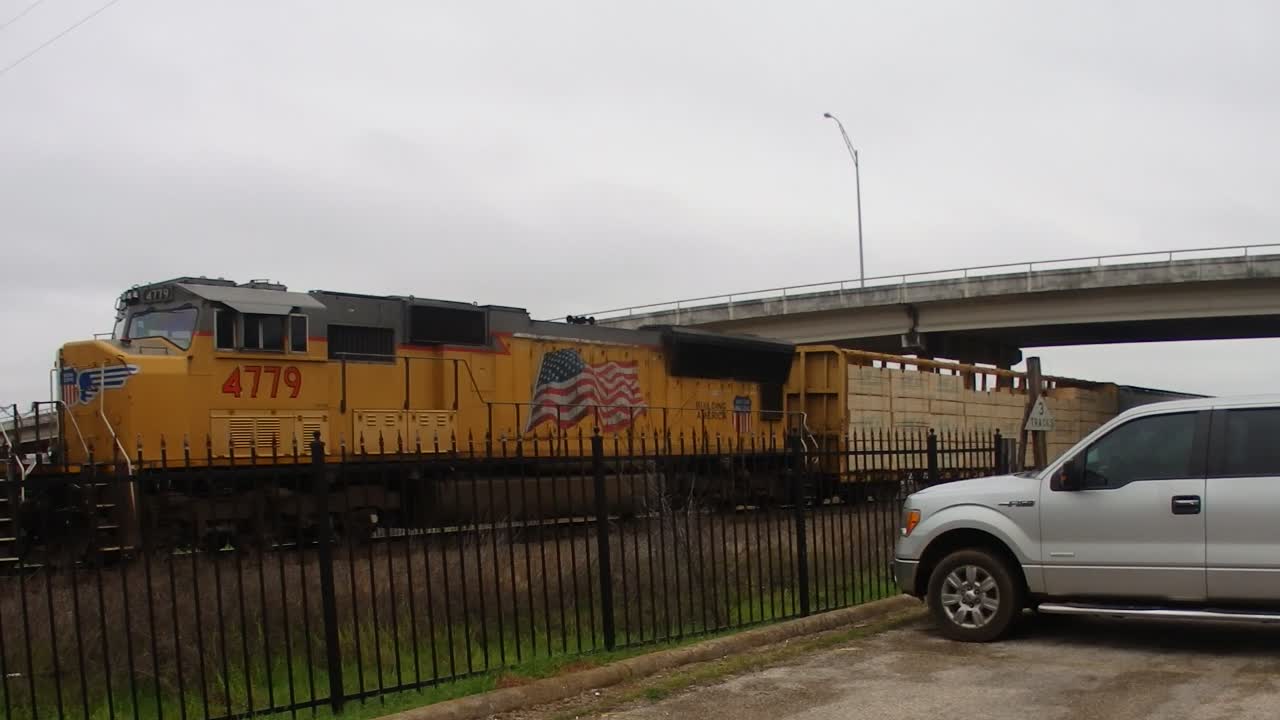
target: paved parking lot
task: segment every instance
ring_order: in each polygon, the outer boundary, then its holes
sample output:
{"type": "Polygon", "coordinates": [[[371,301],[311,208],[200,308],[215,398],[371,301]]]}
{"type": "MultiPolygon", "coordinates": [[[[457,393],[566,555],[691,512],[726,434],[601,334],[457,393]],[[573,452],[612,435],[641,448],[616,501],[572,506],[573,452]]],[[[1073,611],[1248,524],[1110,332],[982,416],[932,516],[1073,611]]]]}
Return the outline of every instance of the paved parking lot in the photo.
{"type": "Polygon", "coordinates": [[[994,645],[955,644],[936,635],[927,623],[918,623],[805,657],[795,662],[689,691],[660,702],[608,714],[612,719],[695,718],[699,720],[850,719],[940,718],[974,720],[1122,720],[1141,719],[1247,720],[1280,718],[1280,628],[1268,626],[1161,624],[1078,618],[1043,618],[1028,622],[1014,638],[994,645]]]}

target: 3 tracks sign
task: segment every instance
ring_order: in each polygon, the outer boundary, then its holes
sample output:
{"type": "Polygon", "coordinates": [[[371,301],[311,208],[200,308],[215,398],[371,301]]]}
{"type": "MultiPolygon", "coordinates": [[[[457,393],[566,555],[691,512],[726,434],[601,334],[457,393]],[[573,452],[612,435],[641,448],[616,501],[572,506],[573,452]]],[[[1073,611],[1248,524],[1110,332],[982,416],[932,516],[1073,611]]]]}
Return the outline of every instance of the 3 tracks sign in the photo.
{"type": "Polygon", "coordinates": [[[1054,430],[1055,426],[1055,420],[1048,407],[1044,396],[1040,396],[1036,400],[1030,412],[1024,425],[1024,430],[1038,432],[1046,432],[1054,430]]]}

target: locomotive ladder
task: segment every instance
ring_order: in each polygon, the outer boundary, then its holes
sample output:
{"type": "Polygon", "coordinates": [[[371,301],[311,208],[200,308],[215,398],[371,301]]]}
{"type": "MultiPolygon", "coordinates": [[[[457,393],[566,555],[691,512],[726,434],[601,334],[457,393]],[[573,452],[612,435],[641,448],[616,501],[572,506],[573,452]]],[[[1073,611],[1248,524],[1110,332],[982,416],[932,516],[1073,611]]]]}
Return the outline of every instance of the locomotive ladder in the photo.
{"type": "MultiPolygon", "coordinates": [[[[24,561],[19,555],[19,512],[26,495],[27,484],[32,478],[32,473],[41,464],[38,455],[29,463],[24,463],[21,448],[21,418],[14,405],[13,411],[0,407],[0,412],[13,415],[14,431],[12,436],[0,422],[0,438],[9,449],[9,457],[4,458],[4,477],[7,481],[4,493],[0,491],[0,569],[22,568],[31,569],[41,566],[40,560],[31,558],[24,561]]],[[[95,497],[93,513],[94,541],[101,551],[109,553],[119,551],[118,524],[114,517],[115,504],[95,497]]],[[[40,421],[40,406],[46,404],[56,408],[50,412],[62,411],[61,419],[68,423],[81,447],[85,457],[89,457],[89,445],[78,423],[65,401],[55,396],[48,403],[34,402],[32,414],[37,427],[40,421]]],[[[94,493],[101,493],[107,486],[106,482],[95,482],[94,493]]],[[[64,446],[71,441],[69,437],[57,437],[64,446]]]]}

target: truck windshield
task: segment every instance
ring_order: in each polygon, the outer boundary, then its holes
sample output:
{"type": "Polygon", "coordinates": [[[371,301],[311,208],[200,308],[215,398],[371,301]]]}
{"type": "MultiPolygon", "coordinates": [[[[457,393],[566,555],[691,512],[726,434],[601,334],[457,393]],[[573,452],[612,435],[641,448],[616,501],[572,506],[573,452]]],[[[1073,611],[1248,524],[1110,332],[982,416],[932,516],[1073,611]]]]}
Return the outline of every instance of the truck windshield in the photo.
{"type": "Polygon", "coordinates": [[[150,337],[160,337],[168,340],[183,350],[189,349],[194,331],[197,317],[197,309],[189,307],[170,310],[151,311],[133,315],[129,320],[124,339],[133,340],[150,337]]]}

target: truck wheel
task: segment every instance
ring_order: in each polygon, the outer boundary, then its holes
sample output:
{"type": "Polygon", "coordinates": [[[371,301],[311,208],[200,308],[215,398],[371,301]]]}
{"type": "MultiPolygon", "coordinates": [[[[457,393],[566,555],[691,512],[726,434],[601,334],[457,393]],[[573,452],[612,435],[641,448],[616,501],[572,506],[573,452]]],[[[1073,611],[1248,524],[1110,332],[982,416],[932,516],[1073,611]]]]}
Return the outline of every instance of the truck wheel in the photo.
{"type": "Polygon", "coordinates": [[[927,599],[930,610],[942,634],[954,640],[969,642],[988,642],[998,639],[1008,631],[1022,606],[1022,589],[1005,560],[983,549],[964,549],[946,556],[935,568],[930,576],[927,599]]]}

